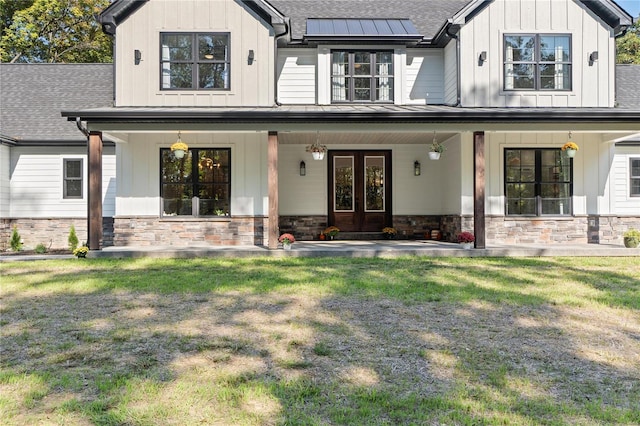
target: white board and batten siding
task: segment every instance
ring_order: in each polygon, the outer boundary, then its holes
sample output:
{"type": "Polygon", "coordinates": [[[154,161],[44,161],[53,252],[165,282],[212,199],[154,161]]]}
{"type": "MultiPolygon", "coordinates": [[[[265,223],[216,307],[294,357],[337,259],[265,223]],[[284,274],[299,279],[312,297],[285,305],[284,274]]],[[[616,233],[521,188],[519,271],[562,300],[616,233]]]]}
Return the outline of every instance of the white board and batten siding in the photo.
{"type": "MultiPolygon", "coordinates": [[[[231,148],[231,216],[255,216],[266,215],[268,211],[267,156],[267,132],[233,133],[208,133],[182,132],[181,138],[191,148],[211,149],[216,148],[231,148]]],[[[160,176],[160,149],[170,147],[175,140],[175,133],[159,134],[134,133],[130,135],[128,143],[120,143],[116,145],[118,161],[117,174],[120,182],[128,182],[128,185],[119,185],[116,194],[116,217],[146,216],[161,217],[160,176]]]]}
{"type": "Polygon", "coordinates": [[[444,50],[444,59],[443,57],[444,65],[443,75],[444,81],[444,103],[450,105],[454,105],[457,103],[458,89],[458,76],[457,41],[453,40],[447,44],[444,50]]]}
{"type": "MultiPolygon", "coordinates": [[[[87,213],[88,166],[86,148],[20,147],[13,147],[11,156],[10,207],[9,216],[13,218],[69,218],[86,217],[87,213]],[[64,159],[82,159],[83,169],[83,198],[77,199],[65,199],[63,195],[64,159]]],[[[116,189],[115,162],[115,153],[113,147],[105,147],[103,151],[103,216],[110,217],[115,214],[115,202],[114,198],[116,189]]]]}
{"type": "Polygon", "coordinates": [[[461,104],[466,107],[614,107],[614,91],[615,41],[611,34],[612,30],[581,3],[574,0],[495,0],[462,27],[460,32],[461,64],[461,104]],[[512,34],[552,34],[571,35],[572,88],[565,91],[530,91],[504,90],[504,36],[512,34]],[[590,64],[589,56],[594,51],[598,52],[599,60],[590,64]],[[481,64],[478,59],[481,52],[487,52],[487,60],[481,64]]]}
{"type": "Polygon", "coordinates": [[[611,167],[612,192],[614,207],[613,213],[622,216],[636,216],[640,215],[640,196],[632,197],[630,193],[630,178],[631,174],[630,165],[630,158],[640,159],[640,146],[615,146],[615,153],[611,167]]]}
{"type": "Polygon", "coordinates": [[[406,62],[406,92],[403,103],[409,105],[443,104],[445,97],[444,54],[444,49],[412,49],[407,51],[406,62]]]}
{"type": "Polygon", "coordinates": [[[151,0],[118,26],[116,36],[118,43],[116,54],[116,106],[224,107],[239,106],[272,106],[274,102],[274,31],[240,2],[232,0],[203,1],[195,0],[151,0]],[[230,33],[230,90],[160,90],[160,35],[164,32],[189,32],[230,33]],[[141,61],[137,66],[134,60],[135,49],[141,51],[141,61]],[[249,65],[248,56],[251,49],[254,53],[254,61],[249,65]]]}

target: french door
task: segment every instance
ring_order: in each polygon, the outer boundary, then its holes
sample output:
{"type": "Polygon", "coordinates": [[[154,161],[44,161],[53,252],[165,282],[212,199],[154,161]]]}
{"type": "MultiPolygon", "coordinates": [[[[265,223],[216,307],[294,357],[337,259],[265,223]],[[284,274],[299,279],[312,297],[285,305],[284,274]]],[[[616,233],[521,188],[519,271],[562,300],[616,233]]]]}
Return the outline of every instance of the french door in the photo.
{"type": "Polygon", "coordinates": [[[384,150],[372,151],[357,150],[359,151],[329,151],[329,159],[328,163],[329,171],[329,224],[337,226],[341,231],[350,232],[372,232],[381,231],[384,226],[391,226],[392,221],[391,166],[391,151],[384,150]]]}

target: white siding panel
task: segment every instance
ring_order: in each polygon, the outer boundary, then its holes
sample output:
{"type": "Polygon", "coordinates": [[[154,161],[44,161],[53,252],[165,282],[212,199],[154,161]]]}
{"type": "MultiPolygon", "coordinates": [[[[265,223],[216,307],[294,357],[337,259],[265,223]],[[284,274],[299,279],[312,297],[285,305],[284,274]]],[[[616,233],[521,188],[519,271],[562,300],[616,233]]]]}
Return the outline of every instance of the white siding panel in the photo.
{"type": "Polygon", "coordinates": [[[0,144],[0,218],[7,217],[9,216],[10,208],[10,160],[11,149],[9,146],[0,144]]]}
{"type": "Polygon", "coordinates": [[[640,159],[640,147],[636,146],[616,146],[615,153],[611,168],[612,188],[614,203],[614,214],[625,215],[640,216],[640,197],[630,197],[630,158],[636,158],[640,159]]]}
{"type": "MultiPolygon", "coordinates": [[[[117,161],[116,165],[118,180],[129,184],[118,185],[116,189],[115,216],[160,216],[160,148],[168,148],[175,140],[175,132],[166,134],[132,134],[127,144],[117,144],[117,161]]],[[[266,196],[266,149],[260,148],[266,145],[267,133],[196,133],[182,132],[182,138],[191,148],[231,148],[231,186],[231,215],[266,215],[263,202],[266,196]]]]}
{"type": "Polygon", "coordinates": [[[279,49],[278,66],[278,97],[280,102],[284,104],[316,104],[316,86],[317,50],[313,49],[279,49]]]}
{"type": "MultiPolygon", "coordinates": [[[[462,85],[461,89],[462,105],[468,107],[500,107],[505,106],[542,107],[612,107],[614,103],[614,66],[615,62],[614,43],[611,28],[594,16],[582,3],[575,0],[495,0],[460,29],[462,85]],[[570,34],[572,39],[572,88],[568,91],[504,91],[504,60],[503,43],[504,35],[519,33],[570,34]],[[598,51],[600,60],[589,64],[588,56],[592,51],[598,51]],[[488,60],[484,63],[478,63],[478,54],[487,50],[488,60]]],[[[444,59],[448,59],[448,50],[444,59]]],[[[449,65],[447,61],[445,71],[449,65]]]]}
{"type": "Polygon", "coordinates": [[[410,50],[407,52],[406,69],[407,89],[406,104],[443,104],[445,95],[444,66],[444,53],[443,49],[423,50],[410,50]]]}
{"type": "Polygon", "coordinates": [[[269,25],[259,19],[240,2],[232,0],[202,1],[196,0],[154,0],[146,3],[131,16],[117,27],[118,48],[116,52],[116,106],[237,106],[241,105],[262,106],[272,106],[274,99],[274,37],[269,25]],[[228,32],[231,36],[231,61],[230,90],[214,91],[199,91],[195,90],[173,91],[160,90],[160,36],[161,32],[228,32]],[[136,49],[142,51],[142,60],[139,65],[134,65],[134,53],[136,49]],[[247,61],[249,50],[254,50],[255,59],[251,65],[247,61]]]}
{"type": "Polygon", "coordinates": [[[457,85],[458,66],[457,61],[457,41],[453,40],[444,48],[444,102],[447,104],[454,105],[457,101],[458,92],[457,85]]]}

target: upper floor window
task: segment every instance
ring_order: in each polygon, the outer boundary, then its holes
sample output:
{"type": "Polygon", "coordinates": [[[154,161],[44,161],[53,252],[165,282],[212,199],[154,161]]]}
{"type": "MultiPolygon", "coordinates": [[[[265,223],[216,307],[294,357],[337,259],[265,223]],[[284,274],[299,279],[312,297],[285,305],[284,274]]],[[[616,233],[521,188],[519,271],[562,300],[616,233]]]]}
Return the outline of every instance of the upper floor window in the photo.
{"type": "Polygon", "coordinates": [[[571,39],[570,35],[504,35],[504,90],[571,90],[572,82],[572,70],[571,39]]]}
{"type": "Polygon", "coordinates": [[[228,33],[161,33],[161,89],[192,90],[222,90],[230,88],[230,42],[228,33]]]}
{"type": "Polygon", "coordinates": [[[332,72],[331,76],[332,96],[332,102],[336,103],[345,102],[359,103],[366,102],[393,102],[394,97],[393,90],[394,85],[393,52],[389,51],[374,52],[366,51],[332,51],[332,72]]]}
{"type": "Polygon", "coordinates": [[[572,215],[572,193],[573,189],[572,170],[572,160],[564,155],[560,149],[505,149],[505,181],[506,215],[526,215],[530,216],[553,215],[572,215]]]}
{"type": "Polygon", "coordinates": [[[63,199],[83,199],[83,159],[63,159],[63,199]]]}
{"type": "Polygon", "coordinates": [[[204,149],[190,148],[182,159],[177,159],[169,149],[161,149],[161,192],[163,211],[164,216],[184,215],[189,216],[230,216],[231,168],[231,150],[227,148],[204,149]]]}
{"type": "Polygon", "coordinates": [[[630,158],[630,197],[640,197],[640,158],[630,158]]]}

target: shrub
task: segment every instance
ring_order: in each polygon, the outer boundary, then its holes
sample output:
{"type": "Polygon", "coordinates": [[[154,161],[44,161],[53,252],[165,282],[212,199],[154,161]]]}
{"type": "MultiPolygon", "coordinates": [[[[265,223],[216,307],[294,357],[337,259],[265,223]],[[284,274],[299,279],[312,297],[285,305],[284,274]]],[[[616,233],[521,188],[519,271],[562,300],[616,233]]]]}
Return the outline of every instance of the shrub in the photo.
{"type": "Polygon", "coordinates": [[[35,252],[39,254],[43,254],[47,252],[48,250],[46,246],[42,243],[40,243],[36,246],[35,251],[35,252]]]}
{"type": "Polygon", "coordinates": [[[20,234],[18,232],[17,227],[18,226],[14,225],[10,241],[10,245],[12,250],[15,251],[20,251],[22,248],[23,243],[22,242],[20,234]]]}
{"type": "Polygon", "coordinates": [[[78,247],[79,242],[74,225],[72,223],[69,233],[68,239],[68,243],[69,247],[72,252],[78,247]]]}
{"type": "Polygon", "coordinates": [[[475,241],[475,239],[474,234],[464,231],[466,232],[461,232],[458,236],[458,242],[461,243],[471,243],[475,241]]]}

